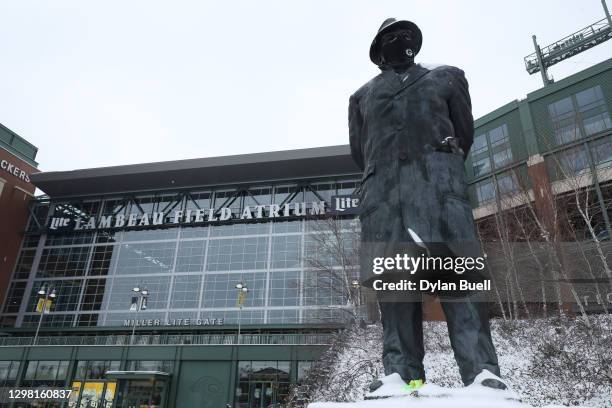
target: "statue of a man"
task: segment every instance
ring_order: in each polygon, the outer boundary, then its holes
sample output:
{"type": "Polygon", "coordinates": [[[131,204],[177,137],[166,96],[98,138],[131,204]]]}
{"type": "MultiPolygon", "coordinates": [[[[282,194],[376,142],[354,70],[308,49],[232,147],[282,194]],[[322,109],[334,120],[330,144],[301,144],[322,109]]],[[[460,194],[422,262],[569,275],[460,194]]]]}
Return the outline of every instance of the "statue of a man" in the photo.
{"type": "MultiPolygon", "coordinates": [[[[425,248],[422,252],[429,255],[449,253],[455,256],[473,253],[474,246],[479,248],[464,175],[464,160],[472,144],[474,129],[468,85],[462,70],[449,65],[430,69],[413,62],[421,47],[423,35],[415,23],[390,18],[382,24],[371,45],[369,58],[383,71],[351,95],[349,105],[349,131],[352,156],[363,172],[361,187],[361,213],[362,243],[361,282],[370,287],[373,277],[373,257],[384,257],[402,245],[425,248]],[[444,248],[439,253],[431,248],[444,248]]],[[[472,295],[458,299],[440,300],[447,321],[450,339],[463,383],[469,386],[480,373],[486,373],[483,385],[504,390],[507,386],[501,381],[497,357],[491,338],[486,301],[477,301],[472,295]]],[[[383,329],[383,362],[386,376],[397,372],[410,387],[418,388],[425,381],[422,315],[422,302],[413,298],[387,300],[377,291],[383,329]]],[[[372,391],[383,384],[377,379],[370,387],[372,391]]]]}

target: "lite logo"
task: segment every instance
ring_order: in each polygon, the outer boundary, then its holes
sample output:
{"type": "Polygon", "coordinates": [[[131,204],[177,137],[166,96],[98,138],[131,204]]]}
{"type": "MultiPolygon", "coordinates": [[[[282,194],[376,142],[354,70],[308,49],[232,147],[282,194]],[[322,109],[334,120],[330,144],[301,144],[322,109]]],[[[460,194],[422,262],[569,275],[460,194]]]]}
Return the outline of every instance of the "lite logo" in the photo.
{"type": "Polygon", "coordinates": [[[66,227],[68,226],[70,222],[70,218],[66,218],[60,217],[62,218],[53,217],[50,222],[50,223],[49,229],[55,230],[59,228],[66,227]]]}
{"type": "Polygon", "coordinates": [[[340,212],[344,212],[348,210],[354,210],[358,208],[359,204],[359,199],[348,196],[344,197],[335,197],[334,202],[334,210],[340,212]]]}

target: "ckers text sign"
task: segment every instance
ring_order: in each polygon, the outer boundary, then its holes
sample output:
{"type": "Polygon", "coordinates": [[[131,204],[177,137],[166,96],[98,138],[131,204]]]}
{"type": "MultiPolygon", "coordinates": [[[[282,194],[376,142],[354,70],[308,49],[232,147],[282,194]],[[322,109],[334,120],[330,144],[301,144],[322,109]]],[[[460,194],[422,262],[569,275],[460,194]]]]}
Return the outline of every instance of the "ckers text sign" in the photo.
{"type": "Polygon", "coordinates": [[[1,169],[24,181],[28,183],[30,182],[29,174],[12,163],[6,160],[0,160],[0,169],[1,169]]]}

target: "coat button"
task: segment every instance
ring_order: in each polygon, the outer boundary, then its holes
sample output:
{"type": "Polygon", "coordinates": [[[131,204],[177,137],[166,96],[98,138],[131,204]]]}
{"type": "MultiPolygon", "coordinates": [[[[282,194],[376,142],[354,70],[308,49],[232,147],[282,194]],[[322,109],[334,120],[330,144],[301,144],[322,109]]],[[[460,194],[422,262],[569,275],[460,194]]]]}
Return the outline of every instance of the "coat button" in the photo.
{"type": "Polygon", "coordinates": [[[407,154],[408,153],[404,151],[400,151],[399,155],[399,159],[403,161],[404,160],[406,160],[408,156],[407,154]]]}

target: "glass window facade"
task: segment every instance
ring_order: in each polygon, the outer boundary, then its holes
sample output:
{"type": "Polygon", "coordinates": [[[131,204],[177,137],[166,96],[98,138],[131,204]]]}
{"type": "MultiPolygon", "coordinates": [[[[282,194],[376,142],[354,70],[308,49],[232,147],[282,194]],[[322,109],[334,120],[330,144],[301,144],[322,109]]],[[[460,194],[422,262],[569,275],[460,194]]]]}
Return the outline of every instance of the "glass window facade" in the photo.
{"type": "Polygon", "coordinates": [[[565,151],[559,155],[559,164],[562,171],[565,176],[569,176],[583,173],[584,171],[588,169],[588,160],[586,152],[583,146],[579,146],[565,151]]]}
{"type": "Polygon", "coordinates": [[[593,159],[595,166],[602,168],[607,167],[612,165],[612,135],[604,138],[599,139],[591,144],[591,151],[593,159]]]}
{"type": "Polygon", "coordinates": [[[495,200],[496,194],[501,198],[504,198],[510,196],[519,192],[520,188],[517,176],[512,170],[508,171],[502,172],[493,177],[490,177],[475,184],[475,189],[477,204],[479,206],[490,204],[495,200]],[[497,190],[495,186],[494,179],[497,179],[497,190]]]}
{"type": "Polygon", "coordinates": [[[68,376],[68,371],[69,361],[63,361],[57,360],[53,361],[47,360],[31,360],[33,361],[28,361],[22,385],[34,387],[37,386],[54,386],[58,387],[63,385],[68,376]]]}
{"type": "Polygon", "coordinates": [[[297,379],[297,383],[300,385],[307,376],[309,371],[313,366],[314,362],[312,361],[298,361],[297,379]]]}
{"type": "Polygon", "coordinates": [[[171,293],[171,303],[170,305],[171,309],[198,308],[199,304],[202,280],[201,274],[195,274],[191,275],[178,275],[174,277],[173,285],[171,293]]]}
{"type": "Polygon", "coordinates": [[[483,205],[488,203],[494,200],[495,196],[495,189],[492,178],[488,178],[476,184],[475,188],[476,190],[476,197],[478,205],[483,205]]]}
{"type": "Polygon", "coordinates": [[[106,371],[119,370],[120,365],[120,361],[89,360],[84,360],[82,361],[78,361],[76,370],[74,378],[79,380],[92,379],[106,379],[105,374],[106,371]]]}
{"type": "Polygon", "coordinates": [[[84,276],[85,272],[89,248],[80,246],[78,247],[70,247],[50,248],[44,249],[39,265],[36,276],[39,278],[84,276]]]}
{"type": "Polygon", "coordinates": [[[612,128],[612,124],[606,105],[600,84],[595,87],[576,93],[576,101],[579,113],[582,120],[585,135],[589,136],[603,131],[612,128]]]}
{"type": "MultiPolygon", "coordinates": [[[[80,217],[80,226],[92,221],[108,223],[88,231],[52,231],[34,228],[24,239],[4,305],[4,324],[19,326],[36,326],[41,318],[36,308],[42,285],[56,289],[50,313],[43,316],[42,326],[122,326],[130,319],[222,319],[227,323],[291,323],[321,322],[324,315],[333,320],[334,314],[318,313],[316,309],[347,307],[342,280],[329,276],[317,275],[306,258],[316,252],[313,238],[321,229],[311,227],[318,221],[309,216],[315,204],[327,199],[328,205],[333,195],[354,193],[359,178],[347,178],[301,185],[274,185],[231,189],[222,188],[176,194],[168,193],[57,202],[41,202],[32,210],[41,226],[48,225],[49,220],[37,215],[80,217]],[[165,221],[171,223],[177,210],[184,221],[200,219],[197,225],[182,223],[137,227],[143,216],[162,211],[165,221]],[[148,289],[146,311],[130,312],[134,286],[148,289]],[[232,208],[232,217],[225,223],[205,222],[211,213],[218,218],[222,207],[232,208]],[[249,289],[242,310],[238,311],[236,285],[242,281],[249,289]],[[131,214],[135,215],[132,227],[112,228],[116,216],[122,216],[127,224],[131,214]],[[291,215],[282,217],[268,217],[276,204],[279,215],[291,215]],[[259,210],[266,216],[255,219],[259,210]]],[[[341,268],[341,260],[328,254],[318,254],[325,258],[324,268],[341,268]]],[[[341,224],[349,235],[355,228],[349,219],[341,224]]]]}
{"type": "Polygon", "coordinates": [[[517,192],[519,188],[516,176],[513,172],[507,172],[500,174],[497,178],[499,193],[502,197],[505,195],[510,195],[517,192]]]}
{"type": "Polygon", "coordinates": [[[269,237],[232,238],[219,239],[210,241],[208,246],[207,271],[229,271],[244,270],[265,269],[268,258],[268,243],[269,237]]]}
{"type": "Polygon", "coordinates": [[[288,397],[290,385],[290,361],[238,361],[237,384],[234,406],[247,408],[254,407],[261,407],[284,406],[288,397]]]}
{"type": "Polygon", "coordinates": [[[134,371],[157,371],[169,373],[173,373],[173,361],[167,360],[132,360],[127,362],[127,370],[134,371]]]}
{"type": "Polygon", "coordinates": [[[470,153],[472,157],[472,164],[474,177],[476,177],[490,173],[494,169],[499,169],[511,163],[513,159],[508,128],[506,123],[492,129],[487,132],[481,133],[475,136],[473,144],[470,153]]]}
{"type": "Polygon", "coordinates": [[[555,138],[557,145],[565,144],[577,140],[581,138],[599,133],[612,128],[612,124],[603,94],[601,86],[597,86],[583,90],[575,94],[554,102],[548,105],[548,111],[552,124],[555,138]]]}
{"type": "Polygon", "coordinates": [[[9,289],[7,293],[5,302],[4,307],[4,313],[15,313],[19,312],[20,306],[25,294],[27,282],[21,281],[15,281],[10,284],[9,289]]]}
{"type": "Polygon", "coordinates": [[[479,160],[473,162],[474,177],[475,176],[479,176],[490,172],[491,170],[491,160],[488,156],[479,160]]]}
{"type": "Polygon", "coordinates": [[[0,384],[5,386],[9,385],[17,379],[17,375],[21,362],[19,361],[2,360],[4,361],[0,361],[0,384]]]}
{"type": "Polygon", "coordinates": [[[44,295],[39,295],[38,291],[45,287],[51,291],[55,290],[57,296],[54,298],[50,298],[51,302],[50,312],[65,312],[76,311],[79,305],[80,296],[84,281],[77,279],[63,279],[59,280],[41,281],[35,280],[32,287],[27,308],[27,312],[35,312],[38,300],[44,297],[44,295]]]}
{"type": "Polygon", "coordinates": [[[584,175],[590,172],[591,165],[596,169],[602,169],[612,165],[612,136],[608,135],[590,140],[585,139],[579,144],[555,152],[546,156],[546,162],[549,173],[553,178],[557,180],[575,177],[584,175]]]}
{"type": "Polygon", "coordinates": [[[488,149],[487,139],[486,134],[478,134],[474,139],[471,149],[472,154],[479,154],[488,149]]]}
{"type": "Polygon", "coordinates": [[[558,144],[564,144],[574,140],[580,137],[579,129],[571,97],[567,97],[553,103],[548,106],[549,114],[553,123],[556,140],[558,144]]]}
{"type": "Polygon", "coordinates": [[[20,253],[16,265],[13,277],[16,279],[28,279],[30,274],[35,254],[35,249],[23,249],[20,253]]]}
{"type": "MultiPolygon", "coordinates": [[[[132,243],[126,243],[121,245],[116,267],[115,273],[119,275],[144,275],[170,273],[173,264],[176,244],[175,241],[166,241],[162,242],[132,243]]],[[[130,234],[134,235],[134,231],[130,234]]]]}

